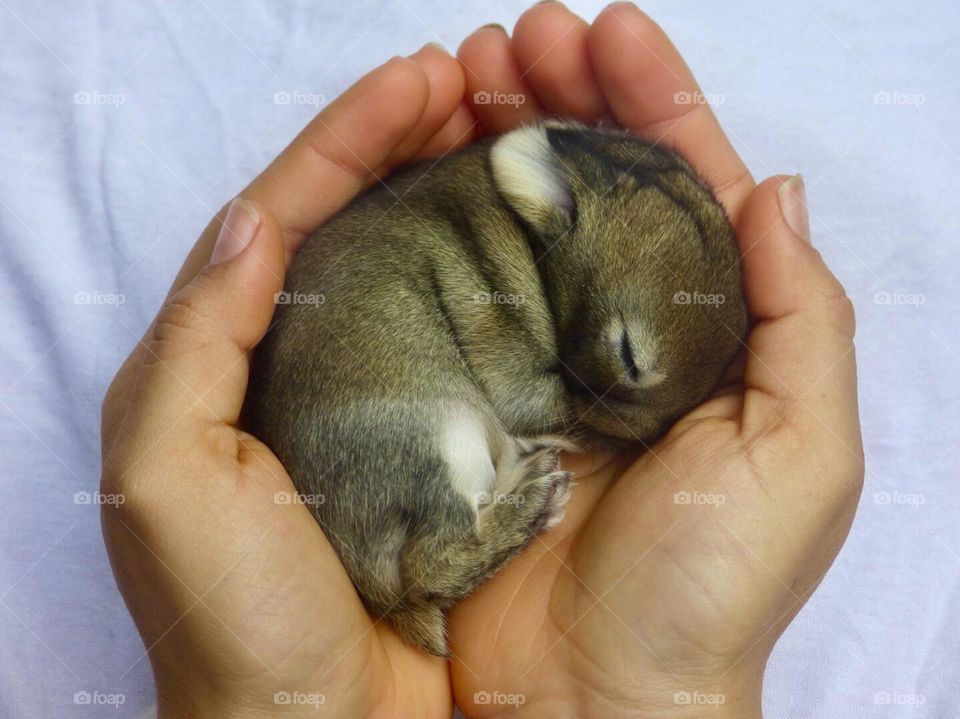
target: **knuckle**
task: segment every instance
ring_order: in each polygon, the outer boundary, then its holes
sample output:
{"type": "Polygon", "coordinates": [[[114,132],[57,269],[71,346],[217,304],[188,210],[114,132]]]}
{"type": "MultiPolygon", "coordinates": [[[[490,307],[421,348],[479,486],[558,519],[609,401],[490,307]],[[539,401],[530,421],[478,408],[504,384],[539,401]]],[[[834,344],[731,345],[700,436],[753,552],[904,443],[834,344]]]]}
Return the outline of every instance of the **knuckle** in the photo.
{"type": "Polygon", "coordinates": [[[846,339],[852,340],[855,334],[856,326],[856,318],[854,304],[841,288],[836,292],[828,294],[824,301],[826,318],[833,329],[846,339]]]}
{"type": "Polygon", "coordinates": [[[233,495],[242,481],[242,468],[239,461],[240,439],[235,428],[217,423],[199,427],[191,427],[188,432],[177,432],[146,448],[139,442],[128,444],[104,457],[100,486],[103,493],[122,496],[124,500],[113,507],[122,520],[139,522],[177,511],[179,506],[191,496],[209,497],[212,501],[233,495]],[[198,477],[203,477],[202,491],[198,494],[193,491],[198,477]]]}
{"type": "Polygon", "coordinates": [[[196,293],[182,292],[165,303],[156,319],[147,346],[145,365],[155,364],[185,352],[195,351],[203,348],[209,343],[213,324],[208,311],[201,300],[197,299],[196,293]]]}
{"type": "Polygon", "coordinates": [[[214,459],[217,465],[222,466],[225,462],[236,463],[240,447],[240,439],[236,429],[228,425],[220,423],[214,423],[209,425],[197,434],[198,449],[202,452],[203,456],[214,459]]]}
{"type": "Polygon", "coordinates": [[[854,336],[856,327],[856,319],[854,305],[839,280],[831,274],[827,276],[818,278],[816,282],[811,282],[808,289],[804,291],[808,298],[809,319],[814,322],[827,325],[845,339],[852,340],[854,336]]]}
{"type": "Polygon", "coordinates": [[[363,185],[371,173],[357,158],[349,153],[340,154],[325,144],[321,138],[304,138],[304,148],[314,159],[319,161],[325,170],[330,168],[354,184],[363,185]]]}

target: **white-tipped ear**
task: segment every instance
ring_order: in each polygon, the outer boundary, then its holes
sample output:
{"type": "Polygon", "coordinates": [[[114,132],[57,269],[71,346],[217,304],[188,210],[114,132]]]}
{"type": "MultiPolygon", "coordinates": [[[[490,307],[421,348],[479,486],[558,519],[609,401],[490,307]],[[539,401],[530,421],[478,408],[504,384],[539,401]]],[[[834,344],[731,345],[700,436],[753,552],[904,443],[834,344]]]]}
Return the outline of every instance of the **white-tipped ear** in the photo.
{"type": "Polygon", "coordinates": [[[544,231],[570,223],[573,209],[573,199],[563,175],[562,168],[547,136],[547,128],[541,124],[519,128],[504,135],[495,142],[491,150],[491,167],[496,186],[516,212],[537,230],[544,231]]]}

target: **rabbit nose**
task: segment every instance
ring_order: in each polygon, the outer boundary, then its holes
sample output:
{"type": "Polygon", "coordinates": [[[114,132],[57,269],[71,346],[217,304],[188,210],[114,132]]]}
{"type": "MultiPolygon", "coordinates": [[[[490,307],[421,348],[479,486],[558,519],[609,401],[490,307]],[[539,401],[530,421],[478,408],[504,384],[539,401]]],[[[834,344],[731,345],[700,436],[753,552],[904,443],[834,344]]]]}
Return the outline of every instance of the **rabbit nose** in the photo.
{"type": "Polygon", "coordinates": [[[646,370],[637,366],[636,360],[630,343],[630,339],[625,328],[621,335],[619,346],[619,356],[625,370],[625,377],[629,382],[636,383],[640,381],[646,370]]]}
{"type": "Polygon", "coordinates": [[[655,358],[650,356],[649,352],[639,352],[635,346],[636,338],[632,338],[626,326],[624,326],[620,335],[618,346],[620,362],[622,366],[622,380],[626,385],[641,389],[646,389],[658,385],[665,379],[665,375],[654,368],[655,358]]]}

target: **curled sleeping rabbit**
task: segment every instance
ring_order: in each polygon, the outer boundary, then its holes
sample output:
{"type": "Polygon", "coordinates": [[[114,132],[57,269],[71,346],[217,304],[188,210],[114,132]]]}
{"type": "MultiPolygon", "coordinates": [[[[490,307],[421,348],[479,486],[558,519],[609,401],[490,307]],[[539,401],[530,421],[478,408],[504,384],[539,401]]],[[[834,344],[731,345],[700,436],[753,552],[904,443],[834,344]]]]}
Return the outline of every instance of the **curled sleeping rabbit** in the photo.
{"type": "Polygon", "coordinates": [[[570,490],[570,475],[559,467],[558,450],[599,441],[651,442],[709,394],[732,359],[746,328],[737,245],[728,219],[709,189],[677,154],[619,131],[549,121],[485,139],[439,162],[417,162],[363,195],[310,238],[292,264],[274,326],[257,350],[246,414],[248,428],[275,452],[301,492],[323,497],[312,509],[370,612],[388,618],[405,640],[439,656],[447,654],[443,613],[524,548],[539,531],[559,521],[570,490]]]}

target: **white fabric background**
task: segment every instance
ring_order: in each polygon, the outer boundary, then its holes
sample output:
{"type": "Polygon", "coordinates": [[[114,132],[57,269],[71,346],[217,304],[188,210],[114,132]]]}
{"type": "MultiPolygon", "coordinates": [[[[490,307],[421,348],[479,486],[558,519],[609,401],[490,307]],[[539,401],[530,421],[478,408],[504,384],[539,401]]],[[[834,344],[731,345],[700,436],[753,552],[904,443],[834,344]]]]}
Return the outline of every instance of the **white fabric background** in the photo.
{"type": "MultiPolygon", "coordinates": [[[[362,73],[393,54],[407,54],[431,39],[453,48],[476,25],[495,20],[511,27],[524,5],[514,1],[384,0],[350,3],[183,0],[131,3],[0,0],[0,348],[0,548],[0,715],[11,718],[133,716],[153,701],[149,665],[114,584],[103,549],[96,507],[75,504],[74,493],[98,486],[99,404],[108,381],[153,313],[188,249],[212,212],[242,187],[305,123],[315,108],[273,103],[275,92],[298,91],[334,97],[362,73]],[[127,703],[117,712],[73,704],[75,691],[122,693],[127,703]],[[123,295],[120,307],[76,304],[77,291],[123,295]],[[75,92],[123,95],[123,105],[74,103],[75,92]]],[[[958,496],[958,261],[960,5],[928,1],[700,3],[652,0],[644,7],[670,31],[709,94],[719,95],[719,117],[756,176],[802,170],[808,182],[815,243],[843,281],[858,307],[862,414],[868,463],[867,486],[851,537],[825,582],[776,647],[767,676],[763,700],[769,717],[960,717],[960,500],[958,496]],[[877,304],[877,292],[906,293],[922,304],[877,304]],[[894,103],[877,103],[875,93],[891,93],[894,103]]],[[[591,20],[600,3],[570,3],[591,20]]]]}

